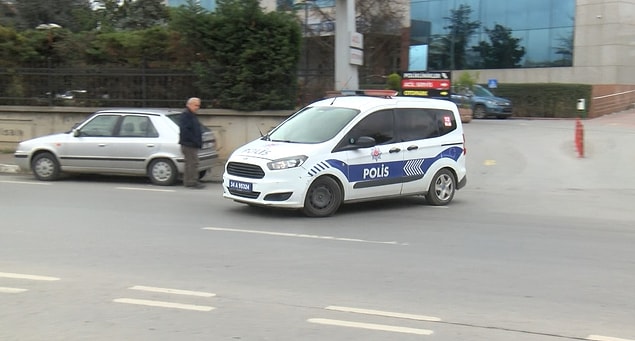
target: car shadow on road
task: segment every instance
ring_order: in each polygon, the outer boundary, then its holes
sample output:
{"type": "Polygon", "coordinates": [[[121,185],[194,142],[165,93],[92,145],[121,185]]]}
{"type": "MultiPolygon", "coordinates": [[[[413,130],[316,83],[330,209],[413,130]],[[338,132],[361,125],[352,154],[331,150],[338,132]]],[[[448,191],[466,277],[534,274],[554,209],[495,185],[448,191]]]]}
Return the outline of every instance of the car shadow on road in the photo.
{"type": "MultiPolygon", "coordinates": [[[[380,212],[383,214],[393,214],[405,210],[403,208],[422,209],[422,206],[429,207],[424,196],[412,196],[408,197],[403,197],[362,202],[343,204],[340,208],[334,215],[335,217],[342,216],[348,216],[365,215],[375,212],[380,212]]],[[[232,212],[243,215],[248,215],[253,217],[278,219],[279,218],[303,218],[305,217],[300,210],[265,207],[250,205],[237,206],[232,212]]]]}

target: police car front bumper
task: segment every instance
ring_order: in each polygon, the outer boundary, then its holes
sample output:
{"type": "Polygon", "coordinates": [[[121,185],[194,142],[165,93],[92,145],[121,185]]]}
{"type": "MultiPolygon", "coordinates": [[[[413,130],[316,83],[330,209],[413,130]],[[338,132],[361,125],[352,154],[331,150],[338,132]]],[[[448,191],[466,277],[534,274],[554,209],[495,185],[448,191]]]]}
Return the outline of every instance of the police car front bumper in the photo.
{"type": "Polygon", "coordinates": [[[284,208],[300,208],[304,206],[304,201],[305,191],[308,185],[307,170],[301,167],[298,167],[289,169],[272,171],[266,168],[264,163],[259,165],[265,172],[264,177],[257,179],[228,174],[227,169],[223,176],[223,197],[229,199],[239,202],[260,206],[266,206],[284,208]]]}

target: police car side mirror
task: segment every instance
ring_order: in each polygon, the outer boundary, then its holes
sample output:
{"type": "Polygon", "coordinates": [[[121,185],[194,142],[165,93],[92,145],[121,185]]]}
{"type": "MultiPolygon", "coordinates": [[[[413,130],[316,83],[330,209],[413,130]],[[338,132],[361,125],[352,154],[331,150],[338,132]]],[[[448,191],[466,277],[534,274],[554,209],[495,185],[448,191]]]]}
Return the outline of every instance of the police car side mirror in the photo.
{"type": "Polygon", "coordinates": [[[351,137],[345,144],[340,147],[336,148],[336,151],[341,151],[354,150],[362,148],[366,148],[371,147],[376,145],[376,142],[374,138],[366,136],[362,136],[356,139],[351,137]]]}
{"type": "Polygon", "coordinates": [[[74,137],[78,137],[81,136],[81,131],[80,133],[79,129],[73,129],[72,133],[74,137]]]}
{"type": "Polygon", "coordinates": [[[376,142],[374,138],[367,136],[361,136],[355,141],[354,145],[359,148],[364,148],[371,147],[376,145],[376,142]]]}

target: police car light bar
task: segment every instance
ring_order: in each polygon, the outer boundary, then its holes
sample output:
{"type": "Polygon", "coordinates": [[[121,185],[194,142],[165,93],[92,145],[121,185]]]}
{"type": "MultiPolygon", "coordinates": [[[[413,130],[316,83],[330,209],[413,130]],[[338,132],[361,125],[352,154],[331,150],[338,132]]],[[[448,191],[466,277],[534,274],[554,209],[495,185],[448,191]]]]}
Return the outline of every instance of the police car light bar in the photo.
{"type": "Polygon", "coordinates": [[[384,90],[374,89],[371,89],[367,90],[341,90],[341,95],[349,96],[356,95],[361,95],[377,97],[391,97],[396,96],[398,95],[398,91],[394,90],[384,90]]]}

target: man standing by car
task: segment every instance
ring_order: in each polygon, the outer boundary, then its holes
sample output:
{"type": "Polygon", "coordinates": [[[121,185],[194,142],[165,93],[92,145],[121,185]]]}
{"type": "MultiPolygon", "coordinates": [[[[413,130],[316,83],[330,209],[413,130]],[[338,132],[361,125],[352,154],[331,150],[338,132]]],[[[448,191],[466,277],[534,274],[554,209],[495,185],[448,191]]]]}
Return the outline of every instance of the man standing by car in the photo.
{"type": "Polygon", "coordinates": [[[196,116],[201,104],[201,99],[193,97],[186,101],[186,108],[182,113],[179,120],[180,132],[179,142],[185,161],[185,167],[183,181],[185,187],[197,189],[201,189],[206,186],[198,181],[198,167],[199,163],[198,154],[198,150],[202,148],[202,126],[196,116]]]}

